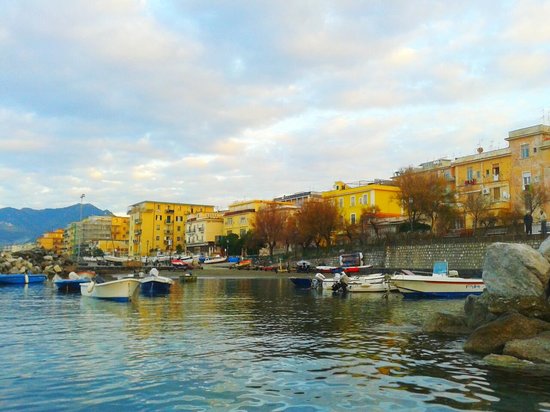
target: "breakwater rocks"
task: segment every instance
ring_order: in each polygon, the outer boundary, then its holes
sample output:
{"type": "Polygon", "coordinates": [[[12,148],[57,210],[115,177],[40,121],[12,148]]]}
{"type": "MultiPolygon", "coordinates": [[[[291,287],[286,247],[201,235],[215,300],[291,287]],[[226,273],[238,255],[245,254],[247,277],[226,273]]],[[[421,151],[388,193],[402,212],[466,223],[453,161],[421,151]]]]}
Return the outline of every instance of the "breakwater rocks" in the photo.
{"type": "Polygon", "coordinates": [[[28,251],[16,252],[12,253],[8,252],[4,252],[0,253],[0,273],[11,274],[22,273],[45,274],[51,276],[64,273],[64,268],[73,264],[70,260],[64,257],[50,254],[41,249],[35,249],[28,251]]]}
{"type": "Polygon", "coordinates": [[[494,243],[487,248],[483,269],[483,279],[487,288],[480,296],[469,295],[465,302],[464,313],[459,315],[444,313],[436,313],[424,326],[426,332],[437,333],[469,335],[464,345],[464,350],[470,353],[486,355],[484,359],[490,365],[522,368],[542,364],[550,367],[550,237],[536,249],[524,244],[494,243]]]}

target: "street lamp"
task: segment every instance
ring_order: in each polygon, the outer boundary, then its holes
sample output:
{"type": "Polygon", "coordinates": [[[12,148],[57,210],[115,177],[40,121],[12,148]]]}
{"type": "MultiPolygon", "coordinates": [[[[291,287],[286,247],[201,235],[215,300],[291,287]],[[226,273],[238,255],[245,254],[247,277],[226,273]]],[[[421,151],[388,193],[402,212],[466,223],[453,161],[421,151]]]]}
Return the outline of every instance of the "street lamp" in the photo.
{"type": "Polygon", "coordinates": [[[413,231],[413,221],[412,212],[413,198],[411,197],[409,197],[409,212],[410,226],[411,234],[413,231]]]}
{"type": "Polygon", "coordinates": [[[78,238],[78,245],[77,264],[80,262],[81,247],[83,234],[82,215],[83,198],[85,197],[85,194],[81,194],[80,199],[80,221],[79,219],[80,232],[78,238]]]}

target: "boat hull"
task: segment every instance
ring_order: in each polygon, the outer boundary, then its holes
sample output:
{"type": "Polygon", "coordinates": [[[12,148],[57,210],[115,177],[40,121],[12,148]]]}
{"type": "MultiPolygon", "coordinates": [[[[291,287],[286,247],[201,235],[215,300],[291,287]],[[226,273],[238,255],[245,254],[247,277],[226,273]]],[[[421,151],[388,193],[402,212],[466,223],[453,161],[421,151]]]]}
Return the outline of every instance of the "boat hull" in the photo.
{"type": "Polygon", "coordinates": [[[47,277],[45,274],[0,274],[0,284],[23,284],[42,283],[46,281],[47,277]]]}
{"type": "Polygon", "coordinates": [[[308,289],[311,288],[312,284],[312,279],[310,278],[290,277],[292,278],[289,278],[296,288],[304,289],[308,289]]]}
{"type": "Polygon", "coordinates": [[[59,292],[74,293],[80,293],[81,287],[80,289],[81,284],[90,282],[90,279],[60,279],[53,282],[55,286],[59,292]]]}
{"type": "Polygon", "coordinates": [[[471,279],[439,276],[403,275],[393,276],[391,281],[406,298],[464,298],[471,294],[478,295],[484,291],[485,287],[483,280],[479,279],[471,279]]]}
{"type": "Polygon", "coordinates": [[[173,283],[171,279],[164,277],[148,277],[141,280],[141,285],[140,290],[142,295],[152,296],[155,295],[161,295],[168,294],[173,283]]]}
{"type": "Polygon", "coordinates": [[[138,279],[121,279],[103,283],[90,282],[81,284],[80,289],[82,296],[118,301],[122,301],[123,302],[133,300],[141,283],[138,279]]]}

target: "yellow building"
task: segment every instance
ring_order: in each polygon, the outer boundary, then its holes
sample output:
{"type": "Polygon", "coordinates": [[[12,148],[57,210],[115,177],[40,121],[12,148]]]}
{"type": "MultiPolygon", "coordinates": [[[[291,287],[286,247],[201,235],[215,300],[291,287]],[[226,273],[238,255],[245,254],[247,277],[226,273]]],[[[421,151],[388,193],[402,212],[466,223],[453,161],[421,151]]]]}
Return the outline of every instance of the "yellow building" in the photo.
{"type": "MultiPolygon", "coordinates": [[[[463,206],[469,196],[476,195],[480,195],[484,197],[488,206],[488,211],[490,215],[497,217],[503,212],[510,210],[511,186],[510,187],[511,169],[511,160],[509,148],[502,149],[485,152],[480,148],[477,154],[462,157],[455,159],[452,164],[454,169],[455,183],[455,187],[458,197],[459,206],[463,206]]],[[[472,217],[466,214],[465,219],[465,227],[472,228],[472,217]]]]}
{"type": "Polygon", "coordinates": [[[57,229],[57,230],[49,232],[44,233],[41,237],[37,239],[37,244],[41,247],[48,251],[51,251],[58,255],[63,252],[63,247],[64,229],[57,229]]]}
{"type": "Polygon", "coordinates": [[[380,218],[397,218],[402,217],[402,208],[396,200],[399,189],[393,182],[377,180],[372,182],[362,181],[351,183],[345,183],[341,181],[335,182],[333,189],[322,193],[323,198],[332,200],[335,204],[342,218],[344,223],[354,224],[359,222],[363,210],[375,211],[380,218]]]}
{"type": "MultiPolygon", "coordinates": [[[[512,199],[516,200],[521,198],[521,192],[532,184],[543,184],[546,188],[550,188],[550,126],[546,125],[538,125],[509,132],[509,137],[506,139],[509,143],[509,148],[511,160],[511,179],[510,192],[512,199]]],[[[545,210],[548,215],[549,210],[547,205],[545,210]]]]}
{"type": "Polygon", "coordinates": [[[265,200],[252,200],[246,201],[236,202],[230,205],[227,211],[223,214],[224,220],[223,234],[226,236],[230,234],[236,234],[242,238],[247,232],[252,230],[254,224],[256,212],[262,207],[272,205],[277,205],[281,207],[288,207],[293,206],[291,203],[265,200]]]}
{"type": "Polygon", "coordinates": [[[185,226],[188,215],[205,212],[214,212],[214,206],[208,205],[203,205],[179,203],[172,203],[153,201],[144,201],[130,206],[128,211],[129,219],[129,256],[148,256],[152,254],[162,253],[169,254],[175,253],[178,249],[185,250],[185,226]]]}
{"type": "Polygon", "coordinates": [[[187,219],[185,232],[186,242],[186,253],[195,254],[213,255],[221,252],[220,247],[216,245],[216,240],[223,235],[223,214],[220,212],[205,212],[188,215],[187,219]]]}

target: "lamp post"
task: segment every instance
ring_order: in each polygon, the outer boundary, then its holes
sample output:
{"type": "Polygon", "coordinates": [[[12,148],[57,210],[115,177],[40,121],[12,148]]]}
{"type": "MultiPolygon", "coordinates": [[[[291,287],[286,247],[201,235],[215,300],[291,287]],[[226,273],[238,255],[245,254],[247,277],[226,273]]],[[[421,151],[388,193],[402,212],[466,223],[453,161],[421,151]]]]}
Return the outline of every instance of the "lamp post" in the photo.
{"type": "Polygon", "coordinates": [[[80,232],[78,238],[78,249],[77,260],[77,264],[80,262],[81,248],[83,234],[82,215],[83,198],[85,197],[85,194],[81,194],[80,199],[80,221],[79,219],[80,232]]]}
{"type": "Polygon", "coordinates": [[[413,221],[412,212],[413,198],[411,197],[409,197],[409,212],[410,226],[411,234],[413,231],[413,221]]]}

